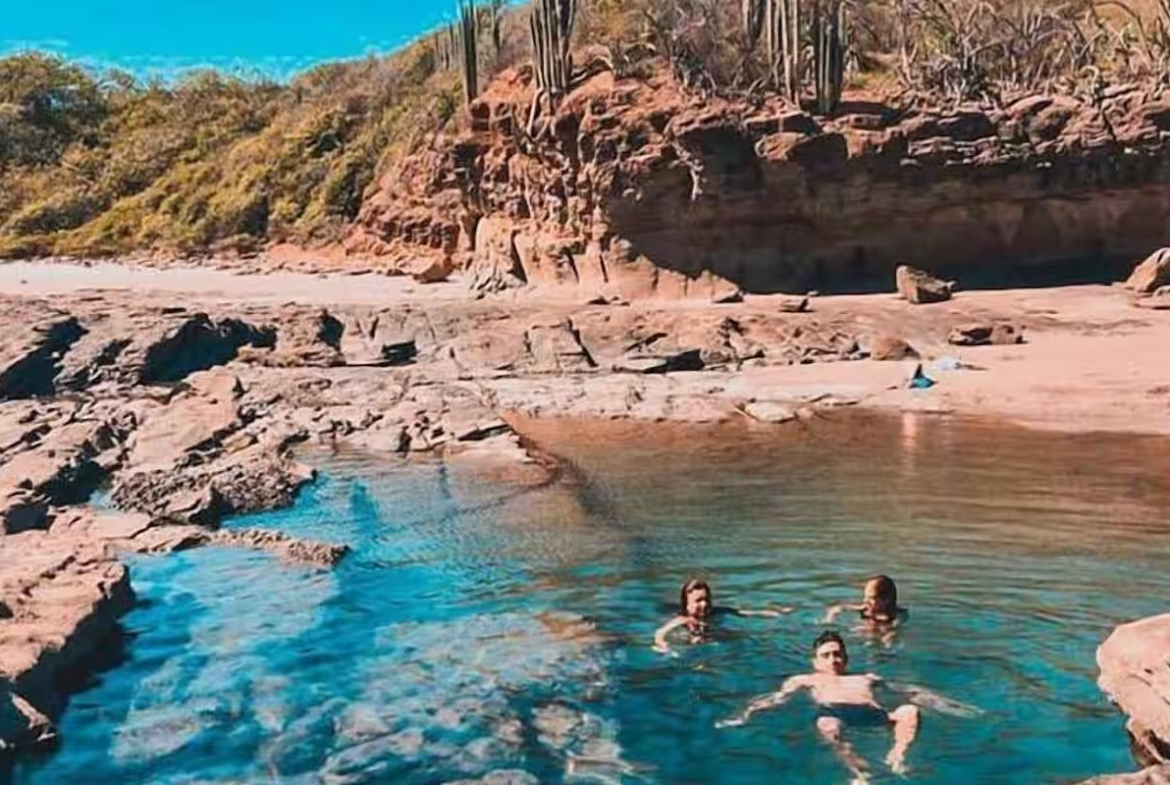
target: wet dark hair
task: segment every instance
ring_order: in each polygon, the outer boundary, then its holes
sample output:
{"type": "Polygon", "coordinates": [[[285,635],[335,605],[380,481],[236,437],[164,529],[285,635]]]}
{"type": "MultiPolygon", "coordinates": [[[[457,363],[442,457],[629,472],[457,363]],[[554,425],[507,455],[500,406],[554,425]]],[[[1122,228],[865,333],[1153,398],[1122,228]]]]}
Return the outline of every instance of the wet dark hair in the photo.
{"type": "Polygon", "coordinates": [[[875,587],[876,598],[879,607],[883,610],[892,612],[896,610],[898,604],[897,591],[896,585],[893,579],[883,573],[872,577],[867,581],[866,585],[875,587]]]}
{"type": "Polygon", "coordinates": [[[847,657],[847,648],[844,640],[840,634],[834,630],[825,630],[816,638],[813,644],[812,649],[814,656],[820,647],[827,643],[839,643],[843,654],[847,657]]]}
{"type": "Polygon", "coordinates": [[[697,589],[702,589],[706,591],[708,596],[709,602],[713,603],[713,593],[709,585],[704,580],[692,578],[686,581],[682,586],[680,592],[680,615],[687,616],[687,598],[689,593],[697,589]]]}

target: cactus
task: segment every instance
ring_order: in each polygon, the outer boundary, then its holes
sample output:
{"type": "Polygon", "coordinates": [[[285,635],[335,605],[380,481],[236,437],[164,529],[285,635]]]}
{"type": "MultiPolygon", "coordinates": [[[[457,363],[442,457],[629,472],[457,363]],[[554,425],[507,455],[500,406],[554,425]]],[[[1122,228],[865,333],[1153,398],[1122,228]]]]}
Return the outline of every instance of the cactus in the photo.
{"type": "Polygon", "coordinates": [[[749,50],[754,49],[759,39],[764,23],[765,4],[771,0],[742,0],[742,20],[749,50]]]}
{"type": "Polygon", "coordinates": [[[758,14],[765,34],[765,46],[769,77],[774,88],[781,90],[791,101],[798,100],[801,86],[802,50],[800,30],[800,0],[761,0],[762,6],[758,11],[750,5],[750,0],[744,0],[744,19],[746,31],[753,46],[752,31],[753,15],[758,14]]]}
{"type": "Polygon", "coordinates": [[[572,77],[571,40],[577,7],[577,0],[537,0],[532,9],[530,27],[533,51],[535,77],[538,89],[546,93],[553,104],[569,90],[572,77]]]}
{"type": "Polygon", "coordinates": [[[469,105],[478,95],[478,32],[477,15],[474,5],[469,1],[460,0],[459,5],[458,42],[459,46],[460,66],[465,102],[469,105]]]}
{"type": "Polygon", "coordinates": [[[490,30],[493,47],[493,53],[498,59],[501,53],[503,44],[502,37],[502,28],[504,5],[504,0],[490,0],[489,8],[490,16],[490,30]]]}
{"type": "Polygon", "coordinates": [[[843,0],[818,0],[813,17],[814,69],[815,92],[818,111],[823,114],[828,114],[836,110],[840,102],[844,81],[846,48],[843,0]]]}

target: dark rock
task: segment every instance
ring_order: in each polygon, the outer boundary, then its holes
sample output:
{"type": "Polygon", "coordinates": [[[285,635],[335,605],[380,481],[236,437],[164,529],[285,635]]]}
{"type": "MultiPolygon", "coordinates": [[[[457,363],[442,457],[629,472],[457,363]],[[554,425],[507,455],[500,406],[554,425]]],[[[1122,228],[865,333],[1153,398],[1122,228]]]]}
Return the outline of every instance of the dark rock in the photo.
{"type": "Polygon", "coordinates": [[[56,390],[54,379],[58,372],[60,356],[86,332],[78,320],[72,316],[59,316],[33,326],[27,335],[20,338],[11,346],[0,343],[0,400],[25,398],[55,394],[56,390]]]}
{"type": "Polygon", "coordinates": [[[948,336],[948,343],[959,346],[1004,345],[1013,345],[1023,343],[1024,339],[1021,331],[1013,325],[1004,323],[992,324],[976,323],[957,326],[951,330],[948,336]]]}
{"type": "Polygon", "coordinates": [[[49,503],[45,498],[26,489],[18,488],[9,491],[5,498],[0,499],[0,535],[15,534],[36,529],[44,529],[48,527],[48,517],[49,503]]]}
{"type": "Polygon", "coordinates": [[[54,744],[58,738],[56,729],[49,718],[21,696],[15,693],[10,685],[0,681],[0,759],[5,753],[38,751],[54,744]]]}
{"type": "Polygon", "coordinates": [[[953,281],[944,281],[925,272],[905,265],[899,265],[896,271],[896,284],[899,295],[913,304],[924,304],[941,302],[951,299],[954,285],[953,281]]]}
{"type": "Polygon", "coordinates": [[[270,328],[258,328],[236,319],[225,319],[218,322],[211,320],[207,314],[199,313],[186,318],[176,325],[166,328],[145,345],[138,377],[140,383],[170,382],[180,380],[192,373],[227,363],[235,359],[240,346],[272,347],[275,337],[270,328]]]}
{"type": "Polygon", "coordinates": [[[642,354],[625,357],[613,365],[613,371],[649,374],[656,374],[685,371],[698,371],[704,369],[704,364],[701,349],[679,349],[679,350],[657,354],[642,354]]]}
{"type": "Polygon", "coordinates": [[[940,134],[959,142],[970,142],[995,135],[995,127],[988,116],[982,112],[969,110],[959,112],[954,115],[938,119],[938,127],[940,134]]]}

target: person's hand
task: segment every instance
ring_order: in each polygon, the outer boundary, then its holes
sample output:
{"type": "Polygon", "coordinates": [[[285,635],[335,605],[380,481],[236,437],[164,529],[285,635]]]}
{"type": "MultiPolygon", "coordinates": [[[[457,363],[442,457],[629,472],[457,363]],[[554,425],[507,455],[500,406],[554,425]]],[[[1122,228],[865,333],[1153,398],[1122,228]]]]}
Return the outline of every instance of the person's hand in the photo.
{"type": "Polygon", "coordinates": [[[746,722],[746,718],[741,715],[739,715],[728,719],[717,721],[714,726],[718,729],[722,729],[732,727],[738,727],[744,725],[746,722]]]}
{"type": "Polygon", "coordinates": [[[665,656],[676,657],[680,656],[666,644],[656,642],[651,646],[652,650],[665,656]]]}

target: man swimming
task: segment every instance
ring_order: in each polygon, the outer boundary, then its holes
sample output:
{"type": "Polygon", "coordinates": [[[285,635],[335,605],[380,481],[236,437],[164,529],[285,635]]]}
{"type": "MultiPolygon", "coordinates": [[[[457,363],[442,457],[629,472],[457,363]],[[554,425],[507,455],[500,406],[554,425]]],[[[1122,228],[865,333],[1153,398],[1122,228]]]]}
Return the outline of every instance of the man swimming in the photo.
{"type": "Polygon", "coordinates": [[[831,624],[839,614],[845,611],[858,611],[862,621],[873,627],[895,626],[907,617],[908,612],[898,605],[897,587],[893,579],[885,575],[878,575],[869,579],[864,586],[861,604],[839,604],[829,608],[823,620],[824,624],[831,624]]]}
{"type": "Polygon", "coordinates": [[[716,615],[732,615],[742,617],[777,617],[794,609],[786,606],[776,609],[754,611],[714,605],[711,588],[706,582],[696,579],[691,579],[684,583],[680,591],[679,613],[655,632],[653,649],[661,653],[669,653],[670,649],[667,638],[674,630],[685,627],[690,636],[690,643],[700,643],[708,638],[710,620],[716,615]]]}
{"type": "Polygon", "coordinates": [[[844,738],[845,727],[893,725],[894,742],[885,760],[892,771],[901,774],[906,772],[905,756],[920,727],[920,711],[916,705],[905,704],[888,713],[875,697],[874,688],[888,685],[875,674],[847,674],[848,656],[844,640],[834,631],[825,631],[813,643],[813,673],[794,676],[785,681],[778,691],[752,702],[742,713],[728,720],[717,723],[717,728],[743,725],[754,713],[781,705],[800,690],[807,689],[819,708],[816,726],[821,738],[828,743],[854,776],[853,783],[868,783],[868,766],[844,738]]]}

